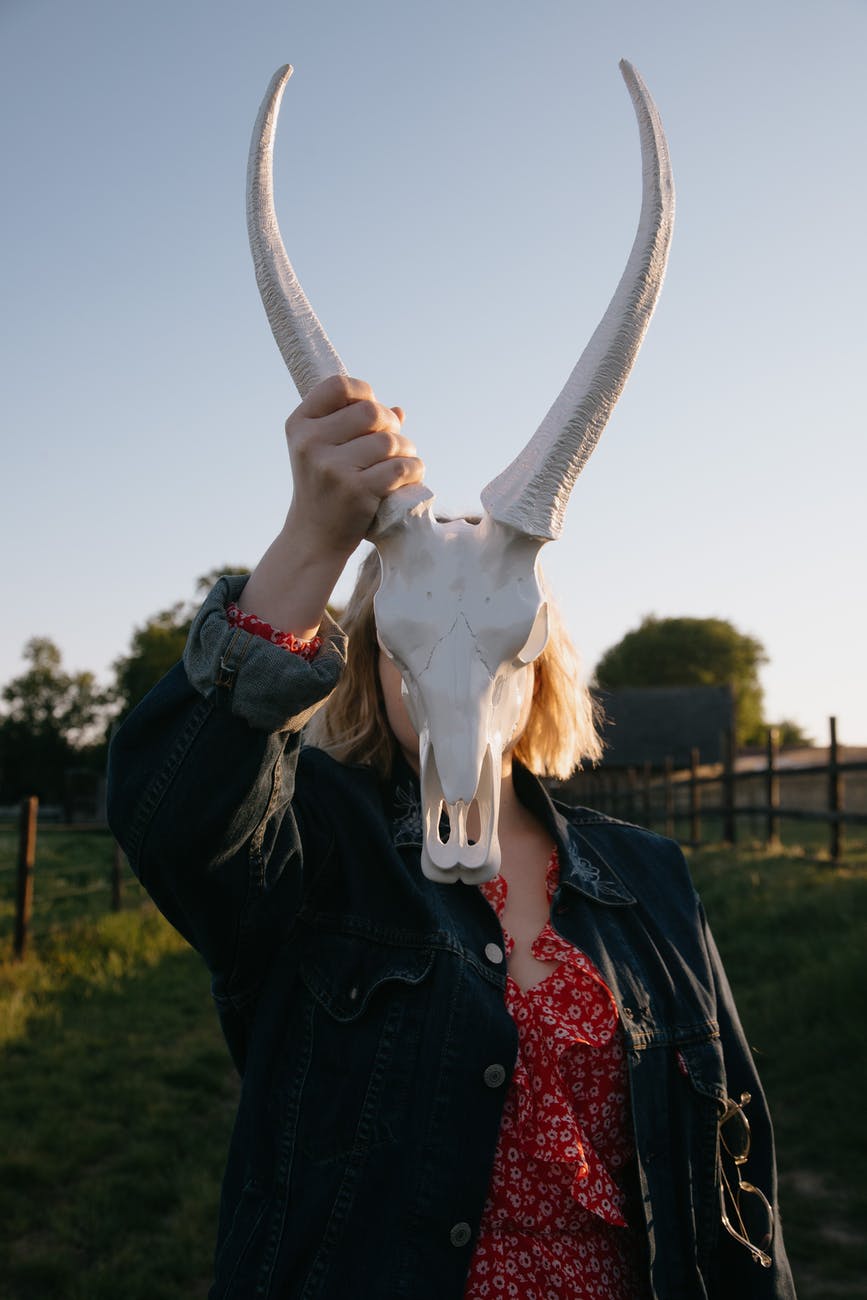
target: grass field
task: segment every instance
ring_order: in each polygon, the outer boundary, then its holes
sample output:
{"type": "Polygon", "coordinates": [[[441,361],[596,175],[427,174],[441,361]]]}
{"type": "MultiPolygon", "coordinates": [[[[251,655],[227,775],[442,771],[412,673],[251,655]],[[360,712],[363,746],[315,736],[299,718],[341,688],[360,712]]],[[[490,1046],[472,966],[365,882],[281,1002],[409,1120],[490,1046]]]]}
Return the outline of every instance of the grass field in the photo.
{"type": "Polygon", "coordinates": [[[867,854],[853,848],[839,868],[793,851],[776,854],[742,849],[736,855],[711,849],[692,856],[691,866],[727,968],[747,1035],[754,1050],[775,1121],[786,1239],[801,1300],[867,1297],[867,1189],[862,1171],[867,1163],[867,1124],[863,1102],[867,1047],[864,995],[867,984],[867,854]]]}
{"type": "MultiPolygon", "coordinates": [[[[10,963],[11,927],[5,903],[0,913],[0,1300],[189,1300],[204,1296],[209,1277],[220,1175],[238,1087],[220,1038],[202,964],[148,905],[93,917],[91,895],[80,895],[76,918],[38,938],[24,963],[10,963]]],[[[867,1052],[862,1006],[867,972],[867,855],[852,851],[841,868],[789,851],[776,855],[741,847],[736,854],[706,849],[691,859],[775,1113],[787,1240],[801,1300],[867,1297],[867,1192],[862,1174],[867,1158],[867,1130],[862,1103],[867,1052]]],[[[58,832],[41,840],[69,877],[80,881],[89,857],[99,877],[111,865],[108,837],[58,832]]],[[[11,840],[0,835],[0,868],[9,862],[11,840]]],[[[0,873],[0,890],[7,894],[11,879],[0,873]]]]}
{"type": "MultiPolygon", "coordinates": [[[[36,861],[30,934],[37,941],[57,929],[63,930],[70,922],[99,917],[111,906],[112,876],[115,842],[107,829],[70,829],[49,824],[38,827],[36,861]]],[[[0,946],[11,940],[14,924],[18,828],[10,824],[0,825],[0,946]]],[[[121,905],[125,908],[139,908],[145,896],[137,881],[122,862],[121,905]]]]}

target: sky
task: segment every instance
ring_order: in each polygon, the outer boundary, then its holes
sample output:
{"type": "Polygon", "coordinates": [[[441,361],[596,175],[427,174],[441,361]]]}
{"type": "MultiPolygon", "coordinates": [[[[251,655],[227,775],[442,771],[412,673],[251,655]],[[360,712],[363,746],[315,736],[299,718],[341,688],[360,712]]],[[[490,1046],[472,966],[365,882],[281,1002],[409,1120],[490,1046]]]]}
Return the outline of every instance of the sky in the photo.
{"type": "MultiPolygon", "coordinates": [[[[543,565],[587,668],[646,615],[724,618],[763,643],[770,661],[762,672],[768,719],[792,718],[823,744],[832,713],[844,744],[867,744],[865,549],[865,125],[863,79],[867,8],[862,0],[732,0],[723,5],[637,0],[442,0],[425,5],[389,0],[147,0],[0,0],[0,152],[5,188],[0,286],[3,372],[0,540],[7,570],[0,685],[22,671],[21,649],[32,635],[54,638],[69,670],[91,669],[105,682],[138,624],[195,591],[197,577],[223,565],[253,565],[280,527],[292,492],[282,423],[298,401],[259,302],[245,235],[244,186],[250,131],[272,72],[287,61],[296,67],[283,102],[276,152],[276,201],[289,257],[348,370],[370,382],[383,402],[402,405],[440,507],[451,513],[477,510],[479,492],[531,437],[603,314],[629,253],[641,202],[638,134],[617,61],[626,56],[645,78],[666,126],[677,190],[677,219],[666,283],[637,364],[597,449],[575,486],[562,539],[543,548],[543,565]]],[[[348,594],[354,563],[335,594],[348,594]]]]}

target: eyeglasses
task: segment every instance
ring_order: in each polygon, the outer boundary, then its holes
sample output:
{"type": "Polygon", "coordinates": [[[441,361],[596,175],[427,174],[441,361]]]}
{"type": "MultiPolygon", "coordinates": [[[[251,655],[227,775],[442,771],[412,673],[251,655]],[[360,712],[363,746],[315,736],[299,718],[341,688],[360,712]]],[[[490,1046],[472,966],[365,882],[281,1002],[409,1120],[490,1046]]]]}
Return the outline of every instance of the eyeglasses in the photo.
{"type": "Polygon", "coordinates": [[[756,1187],[742,1177],[742,1170],[749,1156],[751,1143],[750,1127],[743,1109],[751,1099],[750,1093],[741,1093],[740,1104],[727,1097],[724,1111],[719,1121],[720,1150],[718,1155],[720,1179],[721,1216],[723,1225],[732,1237],[748,1249],[754,1261],[766,1268],[771,1266],[772,1260],[768,1253],[773,1239],[774,1227],[773,1209],[764,1194],[756,1187]],[[738,1183],[733,1187],[723,1160],[723,1147],[734,1163],[738,1183]]]}

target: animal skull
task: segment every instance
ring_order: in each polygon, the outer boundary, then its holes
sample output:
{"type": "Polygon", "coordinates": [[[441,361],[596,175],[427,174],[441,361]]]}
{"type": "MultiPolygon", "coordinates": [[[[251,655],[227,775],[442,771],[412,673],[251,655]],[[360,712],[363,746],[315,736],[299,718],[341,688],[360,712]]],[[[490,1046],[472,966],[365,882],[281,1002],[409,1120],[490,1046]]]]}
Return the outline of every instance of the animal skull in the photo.
{"type": "Polygon", "coordinates": [[[515,734],[526,696],[533,693],[533,662],[547,641],[547,605],[537,573],[537,558],[542,542],[486,515],[476,524],[463,519],[438,523],[425,502],[376,539],[383,575],[375,600],[375,618],[381,646],[401,671],[406,707],[419,737],[421,787],[425,832],[422,859],[425,875],[438,881],[486,879],[499,870],[500,855],[496,832],[502,755],[515,734]],[[466,818],[473,798],[478,804],[482,834],[474,844],[468,840],[466,818]],[[448,814],[449,834],[445,842],[439,830],[443,808],[448,814]]]}
{"type": "MultiPolygon", "coordinates": [[[[431,513],[432,493],[423,485],[401,488],[384,499],[368,535],[379,552],[382,575],[374,606],[380,644],[401,672],[406,706],[420,739],[421,788],[424,816],[423,872],[433,881],[481,883],[499,872],[497,828],[502,754],[512,741],[533,676],[532,664],[547,642],[547,605],[537,569],[540,546],[559,537],[571,488],[598,441],[634,363],[662,285],[673,225],[674,193],[667,148],[658,113],[641,78],[625,60],[620,65],[636,111],[642,147],[643,195],[637,234],[620,283],[600,323],[559,396],[523,452],[482,491],[482,519],[440,522],[431,513]],[[467,813],[475,801],[482,830],[474,843],[467,836],[467,813]]],[[[292,68],[285,66],[273,77],[254,128],[248,170],[248,228],[257,280],[274,336],[302,398],[324,377],[347,372],[313,312],[285,253],[274,210],[272,162],[277,113],[292,68]]]]}

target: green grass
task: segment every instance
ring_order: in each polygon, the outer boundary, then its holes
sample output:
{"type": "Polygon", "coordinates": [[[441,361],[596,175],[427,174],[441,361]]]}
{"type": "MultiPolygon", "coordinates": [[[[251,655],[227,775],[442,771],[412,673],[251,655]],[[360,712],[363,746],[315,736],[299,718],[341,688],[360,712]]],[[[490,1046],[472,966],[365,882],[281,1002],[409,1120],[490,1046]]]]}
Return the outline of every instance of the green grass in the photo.
{"type": "MultiPolygon", "coordinates": [[[[0,961],[0,1300],[189,1300],[204,1296],[210,1276],[219,1186],[238,1088],[221,1039],[201,962],[148,905],[80,920],[35,941],[23,963],[0,961]]],[[[842,868],[790,851],[773,855],[743,847],[735,853],[706,848],[690,857],[775,1114],[786,1236],[801,1300],[867,1297],[867,1191],[862,1173],[867,1159],[867,1129],[862,1102],[867,1055],[862,1008],[867,972],[867,856],[851,852],[842,868]]],[[[68,861],[58,869],[72,877],[85,866],[86,841],[67,836],[68,861]]],[[[112,846],[104,836],[91,844],[95,871],[104,871],[112,846]]],[[[50,846],[63,859],[64,835],[58,831],[50,846]]]]}
{"type": "Polygon", "coordinates": [[[207,977],[199,960],[151,908],[80,923],[63,937],[55,934],[23,963],[0,965],[0,1256],[0,1296],[7,1300],[183,1300],[205,1295],[209,1279],[221,1172],[238,1090],[210,1003],[207,977]]]}
{"type": "MultiPolygon", "coordinates": [[[[37,831],[36,862],[33,879],[33,906],[29,933],[35,940],[55,929],[86,918],[96,919],[111,906],[111,879],[115,845],[113,838],[107,830],[74,829],[42,824],[37,831]]],[[[16,868],[18,849],[18,829],[7,824],[0,826],[0,950],[9,948],[14,930],[16,868]]],[[[138,908],[146,896],[123,862],[122,867],[122,907],[138,908]]]]}
{"type": "Polygon", "coordinates": [[[850,849],[841,867],[791,850],[774,854],[760,849],[710,850],[693,853],[690,864],[719,946],[771,1106],[776,1129],[786,1241],[802,1300],[867,1296],[867,1192],[863,1173],[867,1160],[867,1128],[863,1101],[867,1060],[864,1001],[867,984],[867,856],[850,849]]]}

